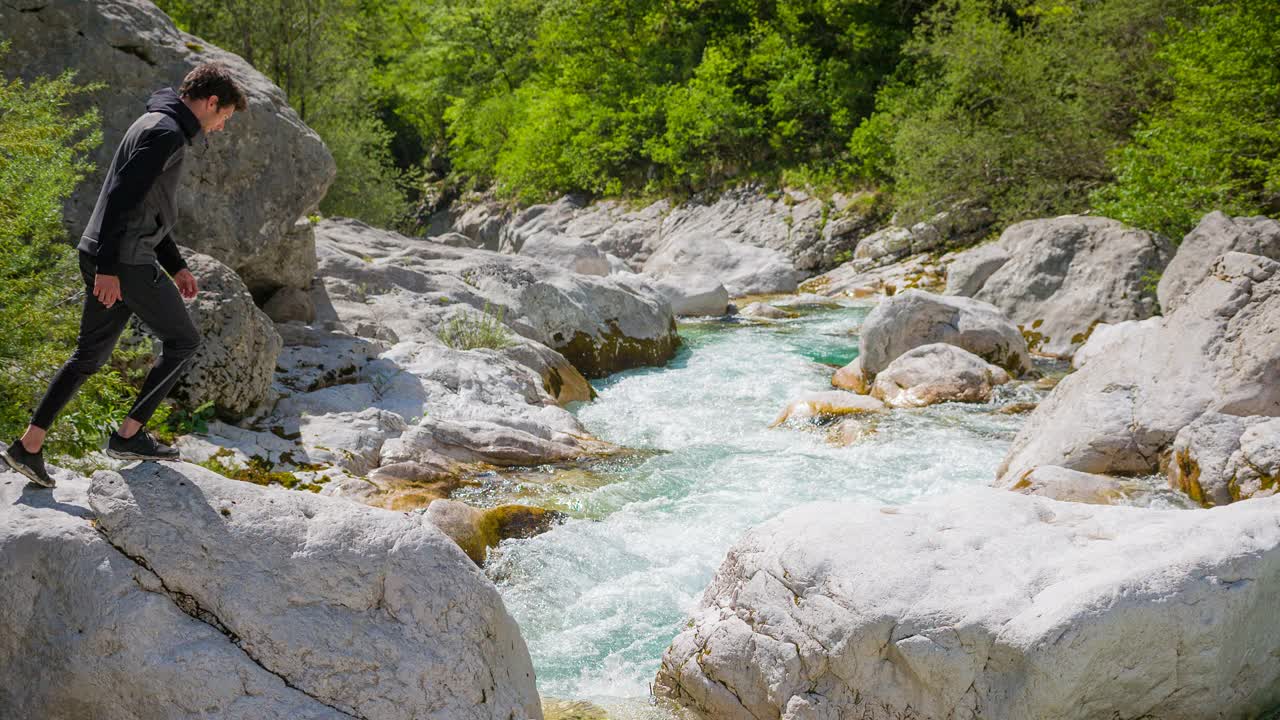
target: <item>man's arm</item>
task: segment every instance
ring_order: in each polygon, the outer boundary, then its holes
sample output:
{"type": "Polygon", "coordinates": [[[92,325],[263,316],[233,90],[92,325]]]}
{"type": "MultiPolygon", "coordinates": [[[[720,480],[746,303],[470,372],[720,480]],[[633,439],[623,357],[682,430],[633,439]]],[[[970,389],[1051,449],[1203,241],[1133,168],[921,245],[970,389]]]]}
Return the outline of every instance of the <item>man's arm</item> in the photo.
{"type": "Polygon", "coordinates": [[[184,139],[180,132],[157,128],[143,133],[129,157],[108,180],[108,187],[104,211],[98,239],[98,253],[96,259],[97,273],[115,275],[120,242],[125,227],[125,218],[144,198],[173,152],[179,148],[184,139]]]}
{"type": "Polygon", "coordinates": [[[170,233],[156,246],[155,250],[159,263],[170,276],[174,276],[180,271],[188,268],[171,233],[170,233]]]}

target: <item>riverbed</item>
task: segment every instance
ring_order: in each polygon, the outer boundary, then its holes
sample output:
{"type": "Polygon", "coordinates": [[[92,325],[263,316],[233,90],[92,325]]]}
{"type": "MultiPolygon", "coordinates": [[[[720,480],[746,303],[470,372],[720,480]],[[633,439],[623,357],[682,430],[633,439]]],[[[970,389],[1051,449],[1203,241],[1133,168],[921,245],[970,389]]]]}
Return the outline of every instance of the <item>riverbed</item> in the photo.
{"type": "Polygon", "coordinates": [[[619,373],[594,383],[600,397],[571,409],[595,436],[642,452],[636,455],[583,468],[546,468],[492,478],[492,484],[475,490],[472,502],[501,497],[564,511],[569,518],[542,536],[504,542],[485,565],[527,640],[543,697],[586,699],[605,707],[614,718],[667,717],[649,704],[650,687],[664,650],[683,624],[729,549],[749,528],[797,504],[824,499],[894,505],[964,486],[989,483],[1024,417],[996,413],[996,408],[1014,401],[1035,401],[1045,392],[1028,382],[1002,388],[997,399],[988,405],[947,404],[924,409],[895,411],[865,425],[860,438],[845,446],[833,440],[830,426],[807,424],[770,428],[771,423],[788,402],[808,392],[828,390],[834,368],[856,358],[859,326],[871,308],[851,305],[770,323],[709,321],[681,325],[682,349],[668,366],[619,373]]]}

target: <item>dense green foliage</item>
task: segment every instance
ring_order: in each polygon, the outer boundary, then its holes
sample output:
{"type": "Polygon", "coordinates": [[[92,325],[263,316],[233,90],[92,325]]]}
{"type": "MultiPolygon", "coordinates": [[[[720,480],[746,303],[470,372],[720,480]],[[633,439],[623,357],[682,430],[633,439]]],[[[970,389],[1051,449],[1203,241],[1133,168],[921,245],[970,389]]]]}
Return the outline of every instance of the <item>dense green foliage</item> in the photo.
{"type": "Polygon", "coordinates": [[[1153,34],[1186,7],[1182,0],[1047,0],[1043,2],[1000,2],[996,0],[946,0],[929,11],[905,51],[906,59],[893,83],[880,94],[877,110],[853,135],[851,150],[863,171],[893,184],[898,204],[915,216],[968,198],[982,199],[1004,220],[1086,210],[1090,192],[1111,180],[1107,154],[1123,144],[1140,113],[1154,98],[1153,34]]]}
{"type": "Polygon", "coordinates": [[[1216,209],[1233,214],[1280,214],[1280,13],[1274,3],[1263,0],[1242,0],[1205,7],[1193,21],[1182,24],[1159,56],[1169,65],[1168,90],[1171,98],[1149,113],[1135,133],[1133,141],[1116,153],[1117,182],[1096,193],[1099,210],[1116,218],[1178,238],[1190,230],[1204,213],[1216,209]]]}
{"type": "Polygon", "coordinates": [[[280,84],[303,116],[328,142],[339,164],[339,179],[321,209],[385,225],[404,217],[412,200],[430,210],[466,188],[490,189],[528,202],[575,190],[597,195],[687,193],[750,178],[833,187],[880,185],[911,218],[965,199],[990,203],[1001,220],[1099,209],[1176,237],[1209,207],[1249,213],[1276,205],[1277,14],[1266,0],[294,0],[257,4],[239,0],[160,0],[183,27],[243,55],[280,84]]]}
{"type": "MultiPolygon", "coordinates": [[[[22,433],[51,378],[74,350],[83,291],[75,250],[67,244],[61,219],[62,203],[89,170],[86,154],[101,142],[96,111],[74,116],[67,109],[70,98],[91,88],[76,85],[70,72],[53,79],[38,79],[29,83],[0,77],[0,189],[0,251],[0,339],[0,431],[0,437],[12,439],[22,433]]],[[[105,369],[90,379],[61,415],[47,447],[55,454],[79,456],[100,445],[112,422],[122,418],[130,390],[116,371],[105,369]]]]}

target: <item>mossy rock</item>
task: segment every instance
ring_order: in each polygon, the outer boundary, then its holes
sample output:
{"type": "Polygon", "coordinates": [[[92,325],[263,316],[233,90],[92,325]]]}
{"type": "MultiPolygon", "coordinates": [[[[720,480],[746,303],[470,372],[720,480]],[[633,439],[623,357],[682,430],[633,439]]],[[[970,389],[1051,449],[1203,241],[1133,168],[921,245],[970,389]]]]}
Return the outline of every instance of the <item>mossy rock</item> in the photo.
{"type": "Polygon", "coordinates": [[[544,716],[544,720],[610,720],[607,712],[598,706],[583,700],[562,700],[551,698],[544,698],[542,704],[544,716]]]}
{"type": "Polygon", "coordinates": [[[624,370],[640,367],[662,365],[675,355],[680,342],[674,318],[672,318],[668,332],[660,337],[647,339],[632,338],[622,332],[616,320],[609,321],[609,329],[596,336],[579,331],[566,340],[558,332],[552,339],[552,346],[563,355],[587,378],[599,378],[624,370]]]}

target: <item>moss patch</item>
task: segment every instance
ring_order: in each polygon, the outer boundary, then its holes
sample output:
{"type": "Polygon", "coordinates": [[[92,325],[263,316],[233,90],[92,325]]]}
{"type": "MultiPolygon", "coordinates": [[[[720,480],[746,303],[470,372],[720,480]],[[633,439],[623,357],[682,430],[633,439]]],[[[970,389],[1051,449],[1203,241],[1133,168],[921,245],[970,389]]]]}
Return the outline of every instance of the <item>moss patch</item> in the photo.
{"type": "Polygon", "coordinates": [[[622,332],[616,319],[608,322],[609,329],[597,337],[578,331],[572,338],[553,347],[560,352],[587,378],[603,377],[627,369],[646,366],[662,365],[674,356],[679,345],[679,338],[673,317],[667,333],[655,339],[640,339],[629,337],[622,332]]]}

